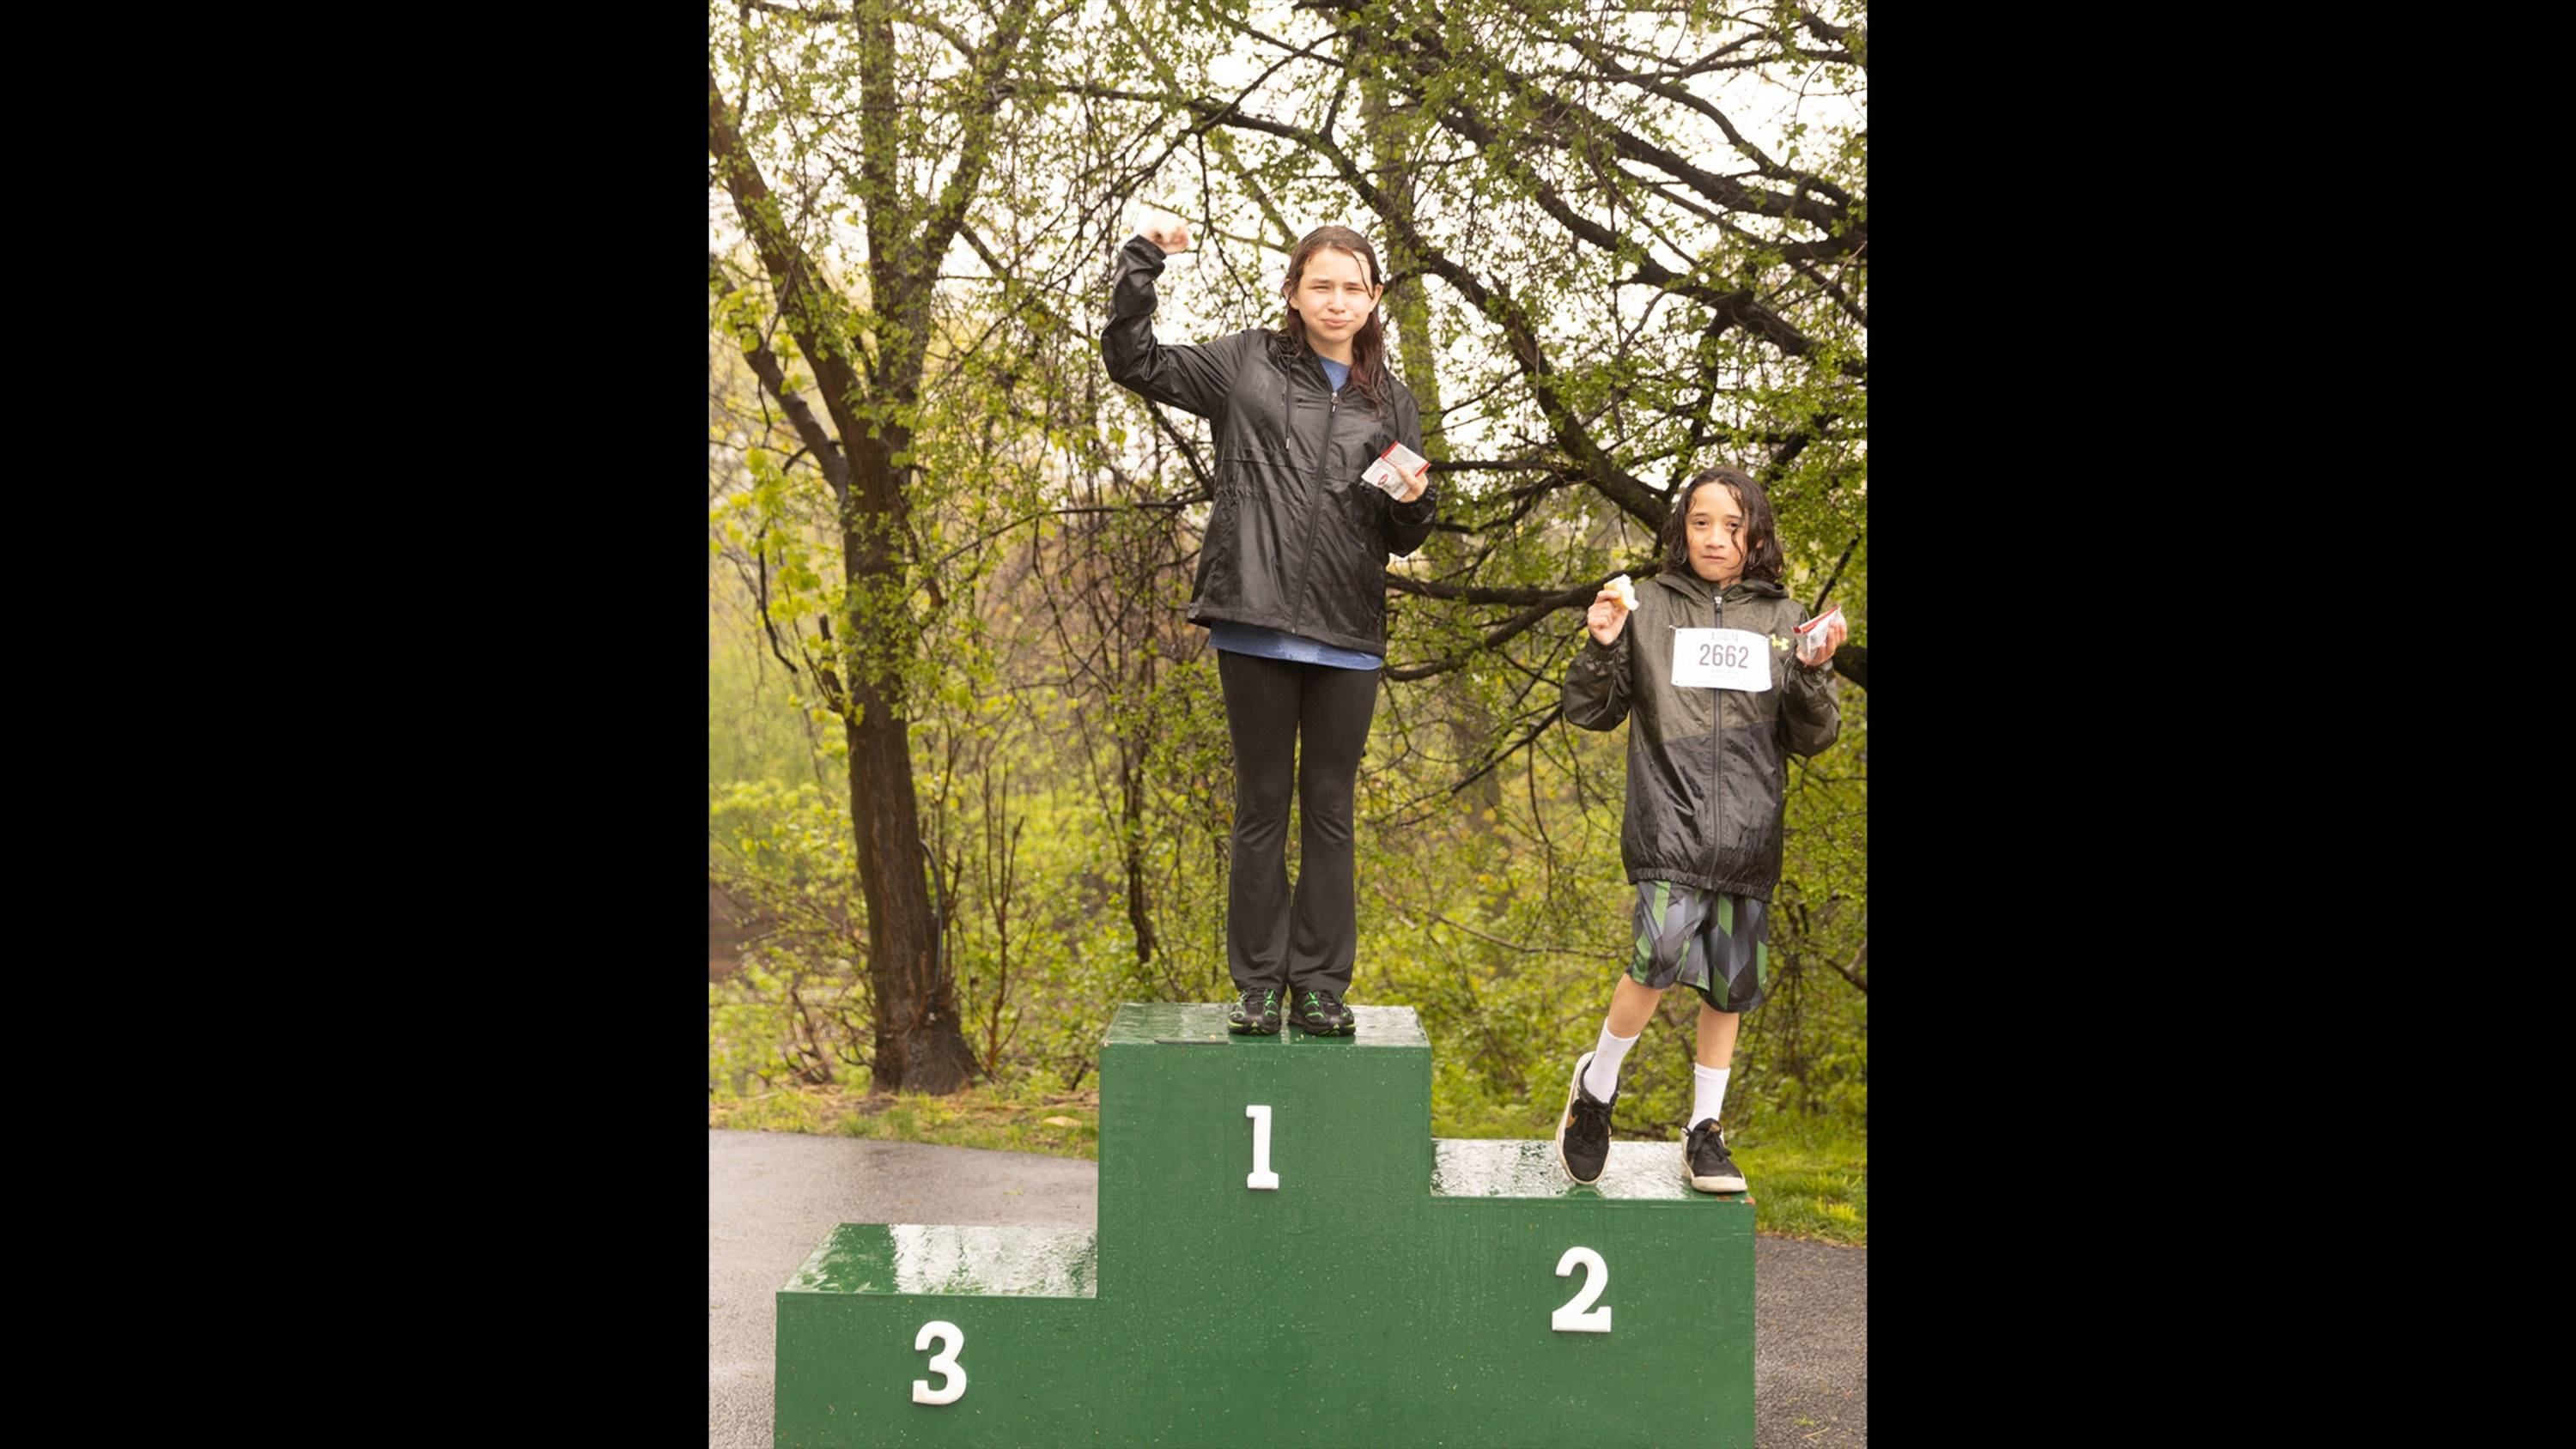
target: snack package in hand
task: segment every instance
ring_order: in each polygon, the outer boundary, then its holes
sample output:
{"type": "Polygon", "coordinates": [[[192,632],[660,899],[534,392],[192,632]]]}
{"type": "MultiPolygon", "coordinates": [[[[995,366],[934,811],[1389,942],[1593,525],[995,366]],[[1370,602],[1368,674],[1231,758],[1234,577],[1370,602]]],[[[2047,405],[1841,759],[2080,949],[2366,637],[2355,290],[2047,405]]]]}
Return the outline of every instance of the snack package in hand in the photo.
{"type": "Polygon", "coordinates": [[[1613,578],[1606,586],[1615,591],[1624,610],[1633,613],[1638,606],[1633,584],[1630,578],[1624,573],[1613,578]]]}
{"type": "Polygon", "coordinates": [[[1828,630],[1831,623],[1841,618],[1842,612],[1838,604],[1824,614],[1796,627],[1795,632],[1798,636],[1798,657],[1805,663],[1815,651],[1815,646],[1828,637],[1828,630]]]}
{"type": "Polygon", "coordinates": [[[1393,444],[1364,471],[1363,478],[1393,497],[1400,497],[1427,467],[1427,460],[1398,442],[1393,444]]]}

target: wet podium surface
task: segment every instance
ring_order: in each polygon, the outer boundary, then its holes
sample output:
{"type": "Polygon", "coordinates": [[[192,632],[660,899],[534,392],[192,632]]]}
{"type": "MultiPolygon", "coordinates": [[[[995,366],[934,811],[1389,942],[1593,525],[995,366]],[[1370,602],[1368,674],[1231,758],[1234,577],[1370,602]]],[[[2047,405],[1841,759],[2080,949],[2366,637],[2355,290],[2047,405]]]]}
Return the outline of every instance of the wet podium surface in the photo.
{"type": "Polygon", "coordinates": [[[1687,1187],[1674,1144],[1616,1142],[1600,1183],[1577,1187],[1563,1176],[1551,1141],[1437,1140],[1430,1135],[1431,1046],[1411,1008],[1358,1006],[1352,1037],[1230,1036],[1221,1004],[1126,1004],[1102,1041],[1098,1229],[843,1223],[777,1293],[776,1445],[1514,1445],[1754,1443],[1754,1207],[1748,1194],[1708,1196],[1687,1187]]]}

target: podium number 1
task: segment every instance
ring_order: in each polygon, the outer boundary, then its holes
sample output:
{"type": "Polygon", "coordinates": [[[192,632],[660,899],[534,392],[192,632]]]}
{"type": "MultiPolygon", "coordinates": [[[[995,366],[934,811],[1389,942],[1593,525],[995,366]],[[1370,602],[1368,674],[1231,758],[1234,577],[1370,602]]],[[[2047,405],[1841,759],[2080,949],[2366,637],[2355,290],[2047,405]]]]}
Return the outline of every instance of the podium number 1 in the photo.
{"type": "Polygon", "coordinates": [[[1250,1189],[1276,1190],[1280,1184],[1279,1176],[1270,1168],[1271,1119],[1272,1109],[1266,1105],[1247,1105],[1246,1114],[1254,1124],[1253,1170],[1247,1177],[1246,1186],[1250,1189]]]}
{"type": "Polygon", "coordinates": [[[917,1403],[937,1405],[952,1403],[961,1397],[966,1387],[966,1373],[956,1361],[963,1339],[962,1331],[951,1322],[934,1320],[923,1325],[916,1336],[915,1351],[928,1350],[935,1340],[943,1345],[942,1350],[931,1358],[927,1368],[942,1375],[942,1385],[935,1391],[930,1388],[927,1380],[917,1379],[912,1382],[912,1400],[917,1403]]]}
{"type": "Polygon", "coordinates": [[[1553,1331],[1608,1333],[1612,1331],[1612,1310],[1609,1306],[1591,1307],[1606,1289],[1607,1271],[1604,1259],[1593,1249],[1577,1246],[1566,1250],[1555,1269],[1556,1276],[1567,1278],[1578,1264],[1586,1270],[1583,1288],[1576,1296],[1554,1311],[1550,1318],[1553,1331]]]}

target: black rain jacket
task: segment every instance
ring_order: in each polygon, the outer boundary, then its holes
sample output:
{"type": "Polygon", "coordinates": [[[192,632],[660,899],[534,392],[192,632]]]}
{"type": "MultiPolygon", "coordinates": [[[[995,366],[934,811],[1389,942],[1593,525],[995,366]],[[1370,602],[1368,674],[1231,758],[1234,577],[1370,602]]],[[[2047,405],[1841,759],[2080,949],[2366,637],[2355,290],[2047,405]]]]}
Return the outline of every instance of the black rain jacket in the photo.
{"type": "Polygon", "coordinates": [[[1103,350],[1110,378],[1140,395],[1210,419],[1216,460],[1215,495],[1189,616],[1193,622],[1236,621],[1380,656],[1385,652],[1384,570],[1389,555],[1410,555],[1428,535],[1436,512],[1437,483],[1410,504],[1400,504],[1360,475],[1394,441],[1421,452],[1418,405],[1391,370],[1381,377],[1388,413],[1377,416],[1354,387],[1335,394],[1315,354],[1266,329],[1248,329],[1199,346],[1160,344],[1153,335],[1154,281],[1166,259],[1154,243],[1135,236],[1119,250],[1103,350]]]}
{"type": "Polygon", "coordinates": [[[1786,755],[1815,756],[1839,737],[1839,714],[1830,661],[1812,668],[1796,660],[1792,630],[1808,618],[1804,608],[1775,583],[1742,580],[1722,590],[1686,571],[1658,575],[1636,586],[1638,605],[1616,642],[1606,648],[1587,635],[1562,684],[1561,700],[1566,718],[1582,728],[1605,731],[1630,718],[1621,853],[1629,882],[1667,880],[1770,902],[1782,863],[1786,755]],[[1759,692],[1673,685],[1674,630],[1687,627],[1741,629],[1769,637],[1772,689],[1759,692]]]}

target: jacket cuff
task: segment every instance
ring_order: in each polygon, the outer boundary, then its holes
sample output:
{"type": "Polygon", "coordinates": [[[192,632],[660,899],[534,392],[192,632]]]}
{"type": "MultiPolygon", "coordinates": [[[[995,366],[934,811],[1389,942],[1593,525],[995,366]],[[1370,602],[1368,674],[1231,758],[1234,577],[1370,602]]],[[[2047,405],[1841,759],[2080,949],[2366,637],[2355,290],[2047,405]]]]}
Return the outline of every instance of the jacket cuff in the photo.
{"type": "Polygon", "coordinates": [[[1134,234],[1121,247],[1122,254],[1143,266],[1151,272],[1158,274],[1164,269],[1166,257],[1161,248],[1141,234],[1134,234]]]}

